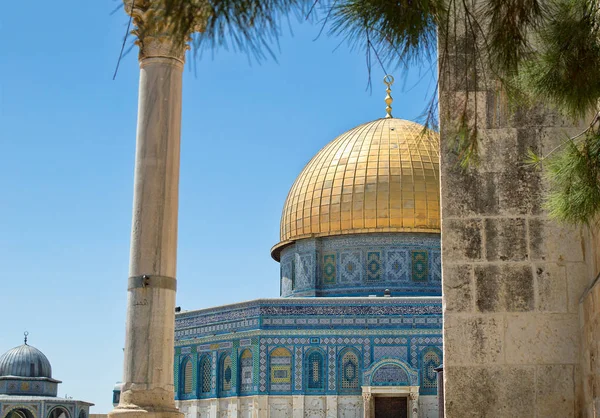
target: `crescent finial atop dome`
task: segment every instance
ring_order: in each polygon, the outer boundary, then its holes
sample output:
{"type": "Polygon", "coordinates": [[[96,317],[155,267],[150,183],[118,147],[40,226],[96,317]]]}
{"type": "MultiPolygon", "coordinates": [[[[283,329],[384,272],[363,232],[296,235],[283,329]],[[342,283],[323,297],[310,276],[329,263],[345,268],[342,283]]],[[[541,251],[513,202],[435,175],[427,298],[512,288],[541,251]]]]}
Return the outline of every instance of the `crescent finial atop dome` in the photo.
{"type": "Polygon", "coordinates": [[[385,98],[386,108],[386,114],[385,118],[393,118],[392,113],[392,109],[391,105],[393,101],[393,99],[391,95],[391,86],[392,86],[394,82],[394,78],[393,76],[388,74],[383,79],[384,83],[387,87],[386,92],[387,94],[385,98]]]}

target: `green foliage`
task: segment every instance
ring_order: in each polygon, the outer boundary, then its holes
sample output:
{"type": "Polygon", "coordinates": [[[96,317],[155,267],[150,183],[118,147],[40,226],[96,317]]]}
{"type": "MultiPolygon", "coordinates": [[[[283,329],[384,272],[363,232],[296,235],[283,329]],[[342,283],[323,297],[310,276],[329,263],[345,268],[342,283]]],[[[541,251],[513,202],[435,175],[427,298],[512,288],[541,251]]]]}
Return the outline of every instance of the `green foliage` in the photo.
{"type": "Polygon", "coordinates": [[[523,59],[529,55],[533,50],[530,44],[532,31],[538,29],[547,13],[544,7],[545,2],[541,0],[488,0],[480,5],[479,14],[483,17],[480,21],[488,23],[486,36],[489,56],[492,65],[500,74],[513,74],[518,72],[519,66],[523,59]]]}
{"type": "Polygon", "coordinates": [[[212,51],[220,47],[229,48],[246,53],[258,60],[264,59],[267,55],[275,58],[272,47],[277,41],[283,21],[291,14],[303,15],[310,4],[310,0],[164,0],[166,4],[166,14],[173,20],[175,32],[186,35],[197,31],[193,29],[199,26],[203,29],[194,36],[195,52],[206,50],[212,51]]]}
{"type": "MultiPolygon", "coordinates": [[[[465,103],[469,103],[469,94],[491,84],[487,77],[492,77],[513,108],[542,104],[551,105],[566,117],[579,118],[597,114],[600,97],[600,7],[596,0],[266,0],[165,0],[167,13],[181,36],[190,33],[198,21],[198,16],[207,16],[205,30],[195,37],[196,50],[230,47],[261,58],[272,54],[271,45],[276,44],[282,21],[292,13],[300,17],[315,16],[317,7],[323,13],[323,25],[330,25],[330,32],[347,40],[350,44],[366,50],[369,69],[373,62],[370,58],[373,53],[380,66],[390,63],[403,66],[437,60],[441,83],[448,81],[458,84],[465,94],[465,103]]],[[[551,215],[568,222],[582,223],[597,219],[600,208],[599,174],[600,170],[600,134],[591,127],[584,137],[569,142],[550,156],[535,156],[532,152],[528,157],[529,163],[542,167],[548,178],[550,187],[547,203],[551,215]]],[[[454,122],[455,149],[462,167],[477,163],[480,122],[466,105],[460,109],[449,109],[450,114],[441,117],[454,122]]],[[[437,109],[437,89],[428,107],[426,124],[431,124],[437,109]]]]}
{"type": "Polygon", "coordinates": [[[570,140],[566,143],[565,147],[554,155],[544,159],[545,173],[549,181],[550,190],[546,197],[546,206],[551,216],[570,223],[581,224],[598,223],[600,211],[600,133],[590,129],[579,142],[570,140]]]}
{"type": "Polygon", "coordinates": [[[346,39],[355,44],[363,45],[367,51],[373,49],[382,61],[394,61],[406,64],[419,63],[425,58],[429,58],[436,49],[437,35],[436,30],[438,21],[444,14],[444,2],[440,0],[348,0],[335,2],[331,6],[331,18],[332,22],[331,33],[342,36],[346,39]]]}
{"type": "Polygon", "coordinates": [[[538,32],[539,39],[536,45],[536,53],[522,63],[524,71],[521,76],[524,82],[524,87],[531,94],[554,105],[558,110],[571,117],[585,117],[595,112],[600,95],[600,55],[599,10],[596,1],[584,0],[559,0],[554,3],[544,25],[538,32]]]}

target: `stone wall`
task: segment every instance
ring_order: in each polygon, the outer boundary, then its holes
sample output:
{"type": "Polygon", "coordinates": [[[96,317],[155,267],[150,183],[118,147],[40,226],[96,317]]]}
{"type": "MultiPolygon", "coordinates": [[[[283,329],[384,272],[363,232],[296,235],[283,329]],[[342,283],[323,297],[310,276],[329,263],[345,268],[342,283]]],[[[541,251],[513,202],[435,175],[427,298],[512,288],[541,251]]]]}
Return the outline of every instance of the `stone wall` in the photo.
{"type": "Polygon", "coordinates": [[[596,417],[600,415],[600,361],[599,361],[600,349],[600,280],[597,279],[584,295],[581,299],[579,306],[580,321],[582,341],[581,346],[581,359],[582,389],[580,397],[584,416],[590,418],[596,417]]]}
{"type": "Polygon", "coordinates": [[[553,149],[566,135],[581,131],[542,107],[527,111],[509,112],[506,102],[493,79],[482,73],[463,82],[464,74],[472,74],[473,46],[463,39],[458,40],[440,75],[442,238],[442,271],[443,281],[445,409],[447,418],[488,417],[579,417],[580,407],[576,400],[580,382],[579,350],[578,301],[593,276],[591,239],[587,230],[559,225],[548,218],[543,208],[544,181],[540,172],[523,163],[528,149],[543,153],[553,149]],[[477,121],[480,139],[480,161],[463,170],[458,165],[453,132],[459,111],[466,107],[470,123],[477,121]]]}

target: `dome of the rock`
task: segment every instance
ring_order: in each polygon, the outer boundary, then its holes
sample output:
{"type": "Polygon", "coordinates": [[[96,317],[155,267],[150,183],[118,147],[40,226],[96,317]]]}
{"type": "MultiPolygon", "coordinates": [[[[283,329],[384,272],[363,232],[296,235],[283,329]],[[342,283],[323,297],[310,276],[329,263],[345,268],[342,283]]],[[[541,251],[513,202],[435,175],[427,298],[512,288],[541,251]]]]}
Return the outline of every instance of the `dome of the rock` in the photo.
{"type": "Polygon", "coordinates": [[[416,123],[396,118],[384,118],[360,125],[339,136],[318,152],[303,169],[291,188],[284,205],[280,227],[280,242],[272,248],[272,256],[278,260],[282,249],[298,239],[349,234],[383,232],[440,232],[439,165],[438,134],[416,123]]]}

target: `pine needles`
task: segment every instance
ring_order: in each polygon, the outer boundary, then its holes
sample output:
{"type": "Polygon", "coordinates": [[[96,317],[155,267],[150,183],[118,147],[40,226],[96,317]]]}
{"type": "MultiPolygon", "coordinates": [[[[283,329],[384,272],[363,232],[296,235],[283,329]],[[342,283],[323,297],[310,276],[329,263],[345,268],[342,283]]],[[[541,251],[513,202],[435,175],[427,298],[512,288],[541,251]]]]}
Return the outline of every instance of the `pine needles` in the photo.
{"type": "Polygon", "coordinates": [[[595,130],[589,130],[580,141],[568,140],[564,148],[546,161],[545,173],[549,183],[549,191],[546,198],[546,206],[551,216],[563,221],[576,224],[587,224],[598,223],[600,211],[600,133],[595,130]]]}
{"type": "MultiPolygon", "coordinates": [[[[489,77],[497,82],[513,108],[525,107],[542,102],[569,118],[585,118],[594,115],[594,122],[584,136],[566,141],[563,147],[549,155],[538,157],[551,186],[546,198],[550,215],[567,222],[588,223],[597,218],[600,205],[600,135],[597,128],[600,92],[600,7],[595,0],[263,0],[164,0],[167,5],[167,15],[175,21],[177,30],[186,35],[196,23],[199,13],[208,13],[205,28],[195,39],[196,50],[234,47],[259,59],[274,55],[271,48],[277,42],[282,21],[292,13],[304,18],[318,7],[325,12],[324,24],[330,24],[330,33],[345,39],[352,45],[365,50],[370,71],[372,52],[382,67],[386,64],[405,68],[409,65],[438,62],[441,84],[448,82],[457,83],[466,94],[465,105],[450,110],[452,115],[439,115],[445,119],[449,117],[455,126],[456,152],[463,167],[477,162],[480,122],[468,105],[469,94],[480,89],[480,85],[490,86],[489,77]]],[[[429,116],[435,113],[437,89],[427,111],[429,116]]]]}
{"type": "Polygon", "coordinates": [[[575,118],[585,117],[595,112],[600,96],[600,55],[599,10],[596,2],[577,0],[562,0],[554,3],[545,25],[538,33],[539,38],[536,54],[523,62],[523,74],[524,88],[540,99],[551,103],[559,110],[568,116],[575,118]]]}

